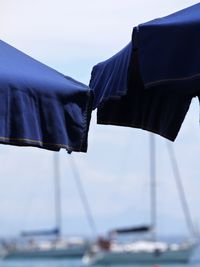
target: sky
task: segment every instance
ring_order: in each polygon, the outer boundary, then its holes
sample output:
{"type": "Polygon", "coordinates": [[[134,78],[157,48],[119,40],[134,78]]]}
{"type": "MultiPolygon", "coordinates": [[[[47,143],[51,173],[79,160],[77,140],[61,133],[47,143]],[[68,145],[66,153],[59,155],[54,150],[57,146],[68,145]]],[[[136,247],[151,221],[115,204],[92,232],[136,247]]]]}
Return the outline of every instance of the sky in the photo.
{"type": "MultiPolygon", "coordinates": [[[[93,65],[110,57],[126,45],[131,39],[132,28],[140,23],[169,14],[198,2],[181,0],[168,1],[155,0],[151,1],[119,0],[72,0],[0,0],[0,38],[26,53],[61,72],[88,85],[93,65]]],[[[149,223],[150,212],[149,195],[150,186],[149,173],[149,133],[136,129],[111,126],[96,125],[96,115],[94,111],[90,127],[88,153],[72,153],[77,166],[99,234],[104,233],[113,228],[149,223]]],[[[23,230],[28,230],[50,228],[54,226],[54,194],[53,171],[53,152],[43,150],[35,148],[21,148],[13,146],[0,145],[0,236],[12,236],[17,235],[23,230]]],[[[196,226],[200,223],[200,213],[198,208],[200,183],[199,156],[200,143],[199,126],[199,102],[194,99],[177,138],[173,144],[192,217],[196,226]]],[[[156,135],[157,179],[157,215],[158,221],[157,226],[159,234],[188,234],[166,148],[166,140],[156,135]]],[[[59,153],[61,177],[62,213],[62,231],[64,235],[80,234],[85,235],[92,235],[88,224],[69,163],[69,156],[64,150],[59,153]]]]}

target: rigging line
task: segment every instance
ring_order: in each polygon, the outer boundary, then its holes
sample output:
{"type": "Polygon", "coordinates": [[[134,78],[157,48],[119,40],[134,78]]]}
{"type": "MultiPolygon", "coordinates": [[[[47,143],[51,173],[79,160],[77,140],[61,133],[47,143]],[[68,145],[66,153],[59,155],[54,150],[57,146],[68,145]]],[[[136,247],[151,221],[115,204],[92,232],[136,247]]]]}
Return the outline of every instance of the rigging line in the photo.
{"type": "Polygon", "coordinates": [[[156,226],[157,217],[156,204],[157,200],[156,191],[156,146],[154,133],[153,135],[151,132],[150,137],[150,206],[151,226],[153,229],[152,236],[153,240],[156,240],[156,226]]]}
{"type": "Polygon", "coordinates": [[[171,165],[173,170],[174,176],[177,186],[181,203],[185,217],[186,221],[189,231],[190,232],[195,236],[195,231],[191,217],[190,210],[189,212],[189,207],[187,202],[185,193],[184,188],[182,183],[178,166],[174,150],[171,144],[167,142],[166,141],[169,157],[170,157],[171,165]]]}
{"type": "Polygon", "coordinates": [[[54,190],[55,204],[54,202],[55,208],[55,218],[56,228],[58,232],[57,233],[58,237],[60,235],[61,231],[61,189],[60,169],[59,162],[60,164],[59,157],[59,153],[54,152],[53,154],[54,166],[54,190]]]}
{"type": "Polygon", "coordinates": [[[85,212],[87,219],[88,222],[91,229],[92,233],[94,237],[97,237],[97,228],[94,219],[92,215],[91,209],[84,190],[83,185],[81,181],[80,175],[74,159],[72,155],[69,156],[70,160],[69,160],[74,177],[76,183],[80,198],[81,198],[85,212]]]}

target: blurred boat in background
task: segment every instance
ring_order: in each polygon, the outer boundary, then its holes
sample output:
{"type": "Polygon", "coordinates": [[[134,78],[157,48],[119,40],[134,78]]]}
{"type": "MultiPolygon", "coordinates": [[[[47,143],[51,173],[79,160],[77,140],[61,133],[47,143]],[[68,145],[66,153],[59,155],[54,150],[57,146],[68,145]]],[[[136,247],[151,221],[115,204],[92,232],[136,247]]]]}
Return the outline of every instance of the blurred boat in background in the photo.
{"type": "Polygon", "coordinates": [[[150,220],[151,222],[149,226],[144,225],[136,227],[116,229],[109,232],[107,237],[98,239],[85,254],[83,258],[83,263],[87,265],[98,264],[118,264],[151,263],[155,264],[160,263],[184,263],[189,261],[194,251],[198,244],[198,237],[193,225],[189,209],[187,203],[176,160],[172,146],[168,146],[169,155],[171,160],[173,170],[176,183],[188,228],[191,236],[180,242],[169,242],[163,241],[158,238],[156,229],[157,223],[157,210],[156,175],[155,140],[152,133],[150,136],[150,212],[151,216],[150,220]],[[135,235],[137,237],[135,238],[120,241],[119,236],[135,235]],[[145,234],[146,238],[143,238],[145,234]]]}
{"type": "MultiPolygon", "coordinates": [[[[22,232],[20,237],[15,239],[8,239],[2,240],[1,244],[2,250],[2,256],[0,253],[0,257],[6,259],[15,259],[38,258],[81,258],[89,247],[89,240],[80,236],[74,236],[64,237],[61,232],[61,193],[60,178],[59,163],[58,154],[54,153],[54,185],[55,191],[54,195],[55,199],[55,228],[48,230],[46,229],[42,230],[26,231],[22,232]]],[[[95,227],[91,216],[90,211],[84,191],[81,182],[80,177],[78,177],[78,170],[74,173],[74,177],[77,183],[79,193],[86,212],[87,218],[90,224],[91,227],[95,227]],[[85,204],[87,206],[85,209],[85,204]]],[[[72,165],[72,170],[75,171],[76,167],[75,162],[71,159],[70,161],[72,165]]]]}
{"type": "Polygon", "coordinates": [[[12,259],[47,258],[63,258],[68,257],[70,258],[79,257],[81,258],[88,247],[88,242],[84,239],[80,237],[76,238],[70,237],[72,238],[60,238],[57,240],[35,240],[29,239],[21,241],[20,240],[6,243],[4,245],[4,252],[1,257],[4,259],[12,259]]]}
{"type": "Polygon", "coordinates": [[[91,249],[84,255],[83,259],[83,263],[87,265],[98,264],[123,264],[146,263],[180,263],[184,263],[188,262],[193,252],[196,247],[196,242],[191,240],[178,244],[176,243],[168,244],[164,242],[154,241],[141,240],[130,243],[124,244],[119,244],[111,241],[109,247],[106,248],[99,244],[93,245],[91,249]]]}

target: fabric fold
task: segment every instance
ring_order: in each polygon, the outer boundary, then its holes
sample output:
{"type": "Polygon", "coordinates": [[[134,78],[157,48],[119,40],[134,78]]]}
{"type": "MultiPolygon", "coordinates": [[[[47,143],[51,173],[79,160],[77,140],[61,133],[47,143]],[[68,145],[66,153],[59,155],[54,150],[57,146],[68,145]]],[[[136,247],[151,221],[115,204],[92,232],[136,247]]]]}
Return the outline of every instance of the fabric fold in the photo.
{"type": "Polygon", "coordinates": [[[168,16],[145,23],[133,28],[132,39],[128,45],[117,54],[109,59],[94,66],[91,77],[90,86],[94,91],[95,104],[93,108],[97,108],[97,123],[132,127],[147,130],[160,135],[172,141],[176,138],[189,108],[192,98],[200,95],[200,37],[199,33],[200,29],[200,4],[195,5],[168,16]]]}
{"type": "Polygon", "coordinates": [[[75,80],[60,73],[32,58],[2,41],[0,41],[0,134],[0,143],[24,146],[32,146],[57,151],[63,148],[70,152],[74,151],[87,152],[87,139],[90,120],[92,107],[92,92],[89,87],[75,80]]]}

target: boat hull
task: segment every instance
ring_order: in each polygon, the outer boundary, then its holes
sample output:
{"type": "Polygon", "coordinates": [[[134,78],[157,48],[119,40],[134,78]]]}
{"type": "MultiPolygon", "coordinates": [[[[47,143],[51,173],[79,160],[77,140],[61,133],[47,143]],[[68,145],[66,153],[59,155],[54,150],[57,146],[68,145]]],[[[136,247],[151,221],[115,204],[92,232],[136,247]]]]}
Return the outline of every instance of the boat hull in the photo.
{"type": "Polygon", "coordinates": [[[155,264],[160,263],[187,263],[190,259],[193,249],[192,247],[188,248],[182,249],[175,251],[169,250],[162,252],[158,251],[152,252],[147,252],[143,251],[139,252],[128,252],[120,251],[122,252],[116,251],[117,252],[111,251],[102,251],[92,255],[93,254],[86,254],[83,258],[83,263],[87,265],[96,264],[131,264],[138,263],[142,264],[151,263],[155,264]]]}
{"type": "Polygon", "coordinates": [[[28,259],[33,258],[37,259],[46,258],[81,258],[84,254],[86,249],[87,248],[83,247],[76,248],[64,248],[54,249],[54,248],[46,250],[42,249],[38,249],[20,250],[12,251],[8,253],[4,256],[4,259],[28,259]]]}

